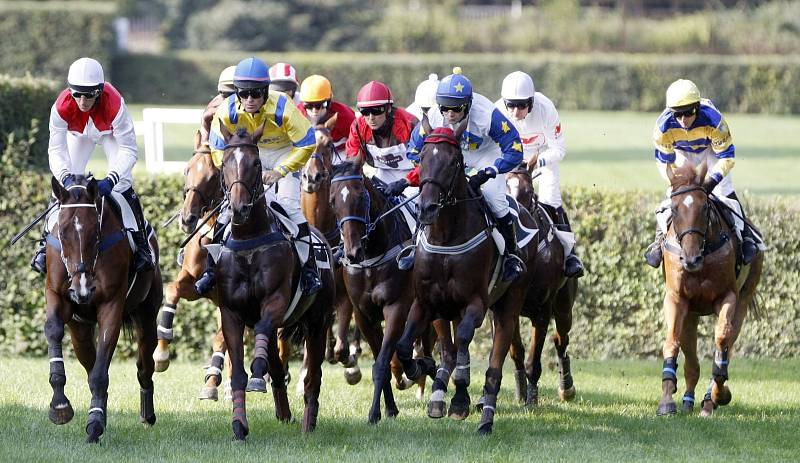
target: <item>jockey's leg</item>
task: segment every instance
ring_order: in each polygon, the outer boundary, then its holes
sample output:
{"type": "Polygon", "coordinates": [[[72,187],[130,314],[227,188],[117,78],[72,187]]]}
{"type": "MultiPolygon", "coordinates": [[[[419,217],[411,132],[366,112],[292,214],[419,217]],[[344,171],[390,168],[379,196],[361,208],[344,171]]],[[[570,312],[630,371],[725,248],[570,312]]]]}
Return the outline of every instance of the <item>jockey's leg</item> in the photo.
{"type": "Polygon", "coordinates": [[[137,273],[154,269],[152,256],[150,249],[145,228],[145,220],[139,198],[132,187],[122,193],[132,210],[136,220],[138,230],[133,233],[133,238],[137,249],[134,256],[134,266],[137,273]]]}
{"type": "Polygon", "coordinates": [[[755,238],[750,227],[745,219],[744,208],[734,190],[726,197],[736,200],[739,203],[742,219],[744,223],[742,233],[741,254],[742,252],[742,262],[746,265],[752,262],[758,251],[758,249],[755,238]]]}
{"type": "Polygon", "coordinates": [[[519,256],[519,252],[514,224],[514,217],[509,208],[506,196],[506,179],[504,174],[499,174],[495,178],[491,179],[484,184],[481,189],[484,197],[491,210],[498,222],[498,228],[504,239],[506,246],[506,251],[504,255],[504,266],[502,278],[503,281],[515,281],[525,270],[525,264],[519,256]]]}
{"type": "MultiPolygon", "coordinates": [[[[207,266],[200,278],[195,283],[195,288],[198,294],[205,297],[213,288],[216,282],[215,271],[215,267],[216,263],[210,251],[207,257],[207,266]]],[[[226,227],[230,219],[230,208],[225,208],[220,213],[214,225],[212,238],[210,244],[220,244],[226,227]]]]}
{"type": "MultiPolygon", "coordinates": [[[[41,238],[39,242],[40,245],[30,263],[31,267],[40,274],[46,274],[46,237],[49,232],[48,227],[48,223],[50,215],[58,212],[58,209],[54,209],[43,221],[41,238]]],[[[56,198],[51,195],[48,205],[48,209],[56,202],[56,198]]]]}
{"type": "Polygon", "coordinates": [[[300,185],[299,172],[289,174],[277,181],[277,192],[276,197],[278,202],[284,209],[289,217],[298,227],[298,234],[295,238],[295,244],[301,264],[301,286],[304,294],[309,295],[316,293],[321,287],[321,282],[316,264],[309,225],[301,210],[300,201],[300,185]]]}
{"type": "MultiPolygon", "coordinates": [[[[565,261],[565,275],[570,278],[574,277],[579,278],[584,275],[584,269],[581,261],[575,253],[575,248],[574,245],[565,261]]],[[[559,230],[572,233],[571,225],[570,225],[569,220],[562,206],[559,206],[554,210],[555,214],[554,221],[559,230]]]]}
{"type": "MultiPolygon", "coordinates": [[[[662,245],[664,241],[666,230],[662,228],[658,220],[656,220],[656,233],[654,242],[649,245],[644,255],[647,264],[654,268],[660,268],[662,263],[663,255],[662,245]]],[[[659,208],[656,211],[657,218],[661,213],[670,210],[668,200],[661,204],[659,208]]],[[[671,221],[671,215],[667,220],[669,224],[671,221]]]]}

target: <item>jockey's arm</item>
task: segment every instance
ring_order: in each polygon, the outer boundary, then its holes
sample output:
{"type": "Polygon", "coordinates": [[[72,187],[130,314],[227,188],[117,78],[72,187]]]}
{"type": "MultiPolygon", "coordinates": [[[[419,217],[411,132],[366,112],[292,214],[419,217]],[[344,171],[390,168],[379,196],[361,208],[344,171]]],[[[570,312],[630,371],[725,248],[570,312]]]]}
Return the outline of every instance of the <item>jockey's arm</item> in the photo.
{"type": "Polygon", "coordinates": [[[200,126],[201,140],[201,144],[208,144],[211,130],[211,126],[213,118],[217,110],[224,100],[223,95],[217,95],[209,102],[203,113],[200,126]]]}
{"type": "Polygon", "coordinates": [[[710,136],[712,149],[715,155],[718,160],[711,171],[707,175],[719,182],[731,171],[735,163],[735,148],[732,142],[730,131],[724,119],[720,118],[719,124],[711,130],[710,136]]]}
{"type": "Polygon", "coordinates": [[[410,137],[407,147],[407,157],[416,164],[420,164],[420,153],[424,144],[424,141],[427,135],[423,127],[423,123],[418,123],[413,130],[410,137]]]}
{"type": "Polygon", "coordinates": [[[279,165],[274,168],[279,172],[284,176],[300,170],[309,159],[315,148],[316,141],[315,132],[308,119],[307,120],[293,104],[287,103],[288,99],[285,95],[282,95],[279,103],[284,102],[284,111],[282,115],[282,121],[280,125],[284,128],[287,137],[291,140],[292,148],[288,157],[279,165]]]}
{"type": "Polygon", "coordinates": [[[669,183],[669,179],[666,172],[667,166],[675,163],[676,155],[673,146],[673,142],[667,133],[661,131],[657,122],[653,130],[654,155],[657,162],[657,167],[659,172],[663,179],[669,183]]]}
{"type": "Polygon", "coordinates": [[[71,163],[67,149],[67,135],[68,125],[59,115],[55,105],[52,106],[50,115],[49,128],[49,140],[48,151],[49,165],[52,175],[63,184],[64,180],[71,174],[71,163]]]}
{"type": "Polygon", "coordinates": [[[557,112],[553,108],[546,116],[544,123],[545,137],[547,149],[538,155],[538,167],[543,167],[549,164],[560,163],[564,159],[566,152],[565,138],[562,132],[560,120],[557,112]]]}
{"type": "Polygon", "coordinates": [[[123,102],[112,124],[112,134],[118,146],[118,150],[115,157],[108,160],[110,161],[108,176],[116,186],[121,178],[131,177],[132,170],[137,160],[137,153],[138,149],[136,141],[136,135],[132,118],[127,110],[126,106],[123,102]]]}
{"type": "Polygon", "coordinates": [[[499,174],[507,173],[516,167],[523,160],[523,153],[521,140],[518,132],[513,123],[509,120],[496,108],[491,112],[491,120],[489,130],[489,136],[499,145],[502,155],[496,159],[492,168],[499,174]]]}

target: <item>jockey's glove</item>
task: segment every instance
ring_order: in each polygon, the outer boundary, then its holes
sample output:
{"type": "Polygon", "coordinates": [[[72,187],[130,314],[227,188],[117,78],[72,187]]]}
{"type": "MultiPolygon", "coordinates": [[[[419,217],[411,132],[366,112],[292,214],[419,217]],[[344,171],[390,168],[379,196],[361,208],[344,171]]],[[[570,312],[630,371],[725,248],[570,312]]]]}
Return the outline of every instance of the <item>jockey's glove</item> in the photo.
{"type": "Polygon", "coordinates": [[[713,177],[711,176],[707,176],[704,180],[702,186],[703,189],[705,190],[707,194],[711,194],[715,187],[718,185],[719,181],[713,177]]]}
{"type": "Polygon", "coordinates": [[[409,185],[406,179],[401,179],[388,184],[385,188],[384,193],[388,196],[397,196],[403,193],[403,192],[409,185]]]}
{"type": "Polygon", "coordinates": [[[482,184],[486,183],[490,179],[496,177],[496,171],[490,167],[487,167],[481,170],[480,170],[474,175],[469,178],[469,185],[473,191],[478,192],[482,184]]]}
{"type": "Polygon", "coordinates": [[[270,169],[271,170],[266,170],[262,172],[262,183],[267,187],[271,186],[282,178],[284,178],[282,174],[276,170],[270,169]]]}
{"type": "Polygon", "coordinates": [[[114,184],[110,178],[106,177],[98,182],[98,191],[101,196],[108,196],[111,192],[113,190],[114,184]]]}

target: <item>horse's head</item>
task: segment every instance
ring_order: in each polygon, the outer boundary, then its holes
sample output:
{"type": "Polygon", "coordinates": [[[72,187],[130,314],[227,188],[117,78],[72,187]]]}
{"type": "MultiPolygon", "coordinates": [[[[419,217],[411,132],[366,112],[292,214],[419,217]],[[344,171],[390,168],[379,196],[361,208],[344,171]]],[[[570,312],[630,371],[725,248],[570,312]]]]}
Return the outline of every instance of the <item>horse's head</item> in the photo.
{"type": "Polygon", "coordinates": [[[682,166],[677,168],[668,165],[666,172],[671,185],[670,200],[671,198],[672,228],[681,250],[680,259],[682,266],[686,271],[693,272],[700,270],[703,265],[703,252],[709,223],[710,211],[710,205],[708,195],[701,186],[707,172],[707,165],[704,161],[697,169],[688,162],[682,166]]]}
{"type": "Polygon", "coordinates": [[[333,166],[330,195],[330,202],[343,236],[345,255],[350,262],[357,263],[363,261],[365,254],[362,239],[367,233],[367,228],[370,221],[370,214],[371,198],[363,177],[362,166],[359,162],[344,162],[333,166]]]}
{"type": "Polygon", "coordinates": [[[75,183],[67,189],[53,177],[51,181],[53,193],[60,203],[57,232],[61,247],[61,258],[66,270],[70,284],[68,292],[70,299],[77,304],[88,304],[95,291],[95,265],[99,254],[102,204],[98,204],[98,189],[96,179],[77,175],[75,183]]]}
{"type": "Polygon", "coordinates": [[[525,209],[531,210],[535,200],[535,192],[533,186],[532,175],[523,161],[518,167],[506,174],[506,181],[509,194],[517,200],[525,209]]]}
{"type": "Polygon", "coordinates": [[[314,152],[309,159],[302,170],[301,183],[302,189],[308,193],[316,193],[320,188],[328,179],[330,174],[332,163],[332,158],[335,152],[334,143],[331,133],[336,124],[338,114],[335,114],[324,123],[315,125],[316,144],[314,152]]]}
{"type": "Polygon", "coordinates": [[[222,195],[219,184],[219,171],[213,162],[210,149],[200,147],[199,130],[195,137],[194,154],[188,162],[185,170],[184,203],[181,213],[181,221],[184,232],[189,233],[195,229],[200,218],[209,210],[216,206],[222,195]]]}
{"type": "Polygon", "coordinates": [[[427,135],[424,145],[420,153],[420,176],[419,219],[422,224],[429,225],[435,221],[441,208],[454,203],[456,195],[466,190],[466,183],[464,173],[464,160],[460,145],[461,137],[467,126],[467,118],[457,126],[455,132],[447,128],[439,128],[432,130],[426,116],[423,116],[422,127],[427,135]]]}
{"type": "Polygon", "coordinates": [[[251,135],[242,130],[232,135],[221,123],[221,133],[225,142],[223,160],[221,169],[223,191],[229,202],[232,212],[233,224],[243,224],[249,216],[255,204],[262,196],[264,190],[262,182],[262,168],[257,143],[263,133],[264,125],[260,127],[251,135]]]}

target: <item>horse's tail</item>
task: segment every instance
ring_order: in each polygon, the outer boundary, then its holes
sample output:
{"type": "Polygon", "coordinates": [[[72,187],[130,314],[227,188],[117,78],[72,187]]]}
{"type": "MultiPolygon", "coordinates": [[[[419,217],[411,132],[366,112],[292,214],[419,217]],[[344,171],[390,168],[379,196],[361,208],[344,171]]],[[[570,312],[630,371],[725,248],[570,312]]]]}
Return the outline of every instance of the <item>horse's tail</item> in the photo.
{"type": "Polygon", "coordinates": [[[135,343],[135,339],[134,322],[133,317],[131,313],[124,313],[122,321],[122,335],[128,342],[131,346],[135,343]]]}
{"type": "Polygon", "coordinates": [[[301,321],[290,326],[284,326],[281,333],[281,339],[289,342],[294,345],[301,346],[304,338],[304,333],[302,319],[301,321]]]}

